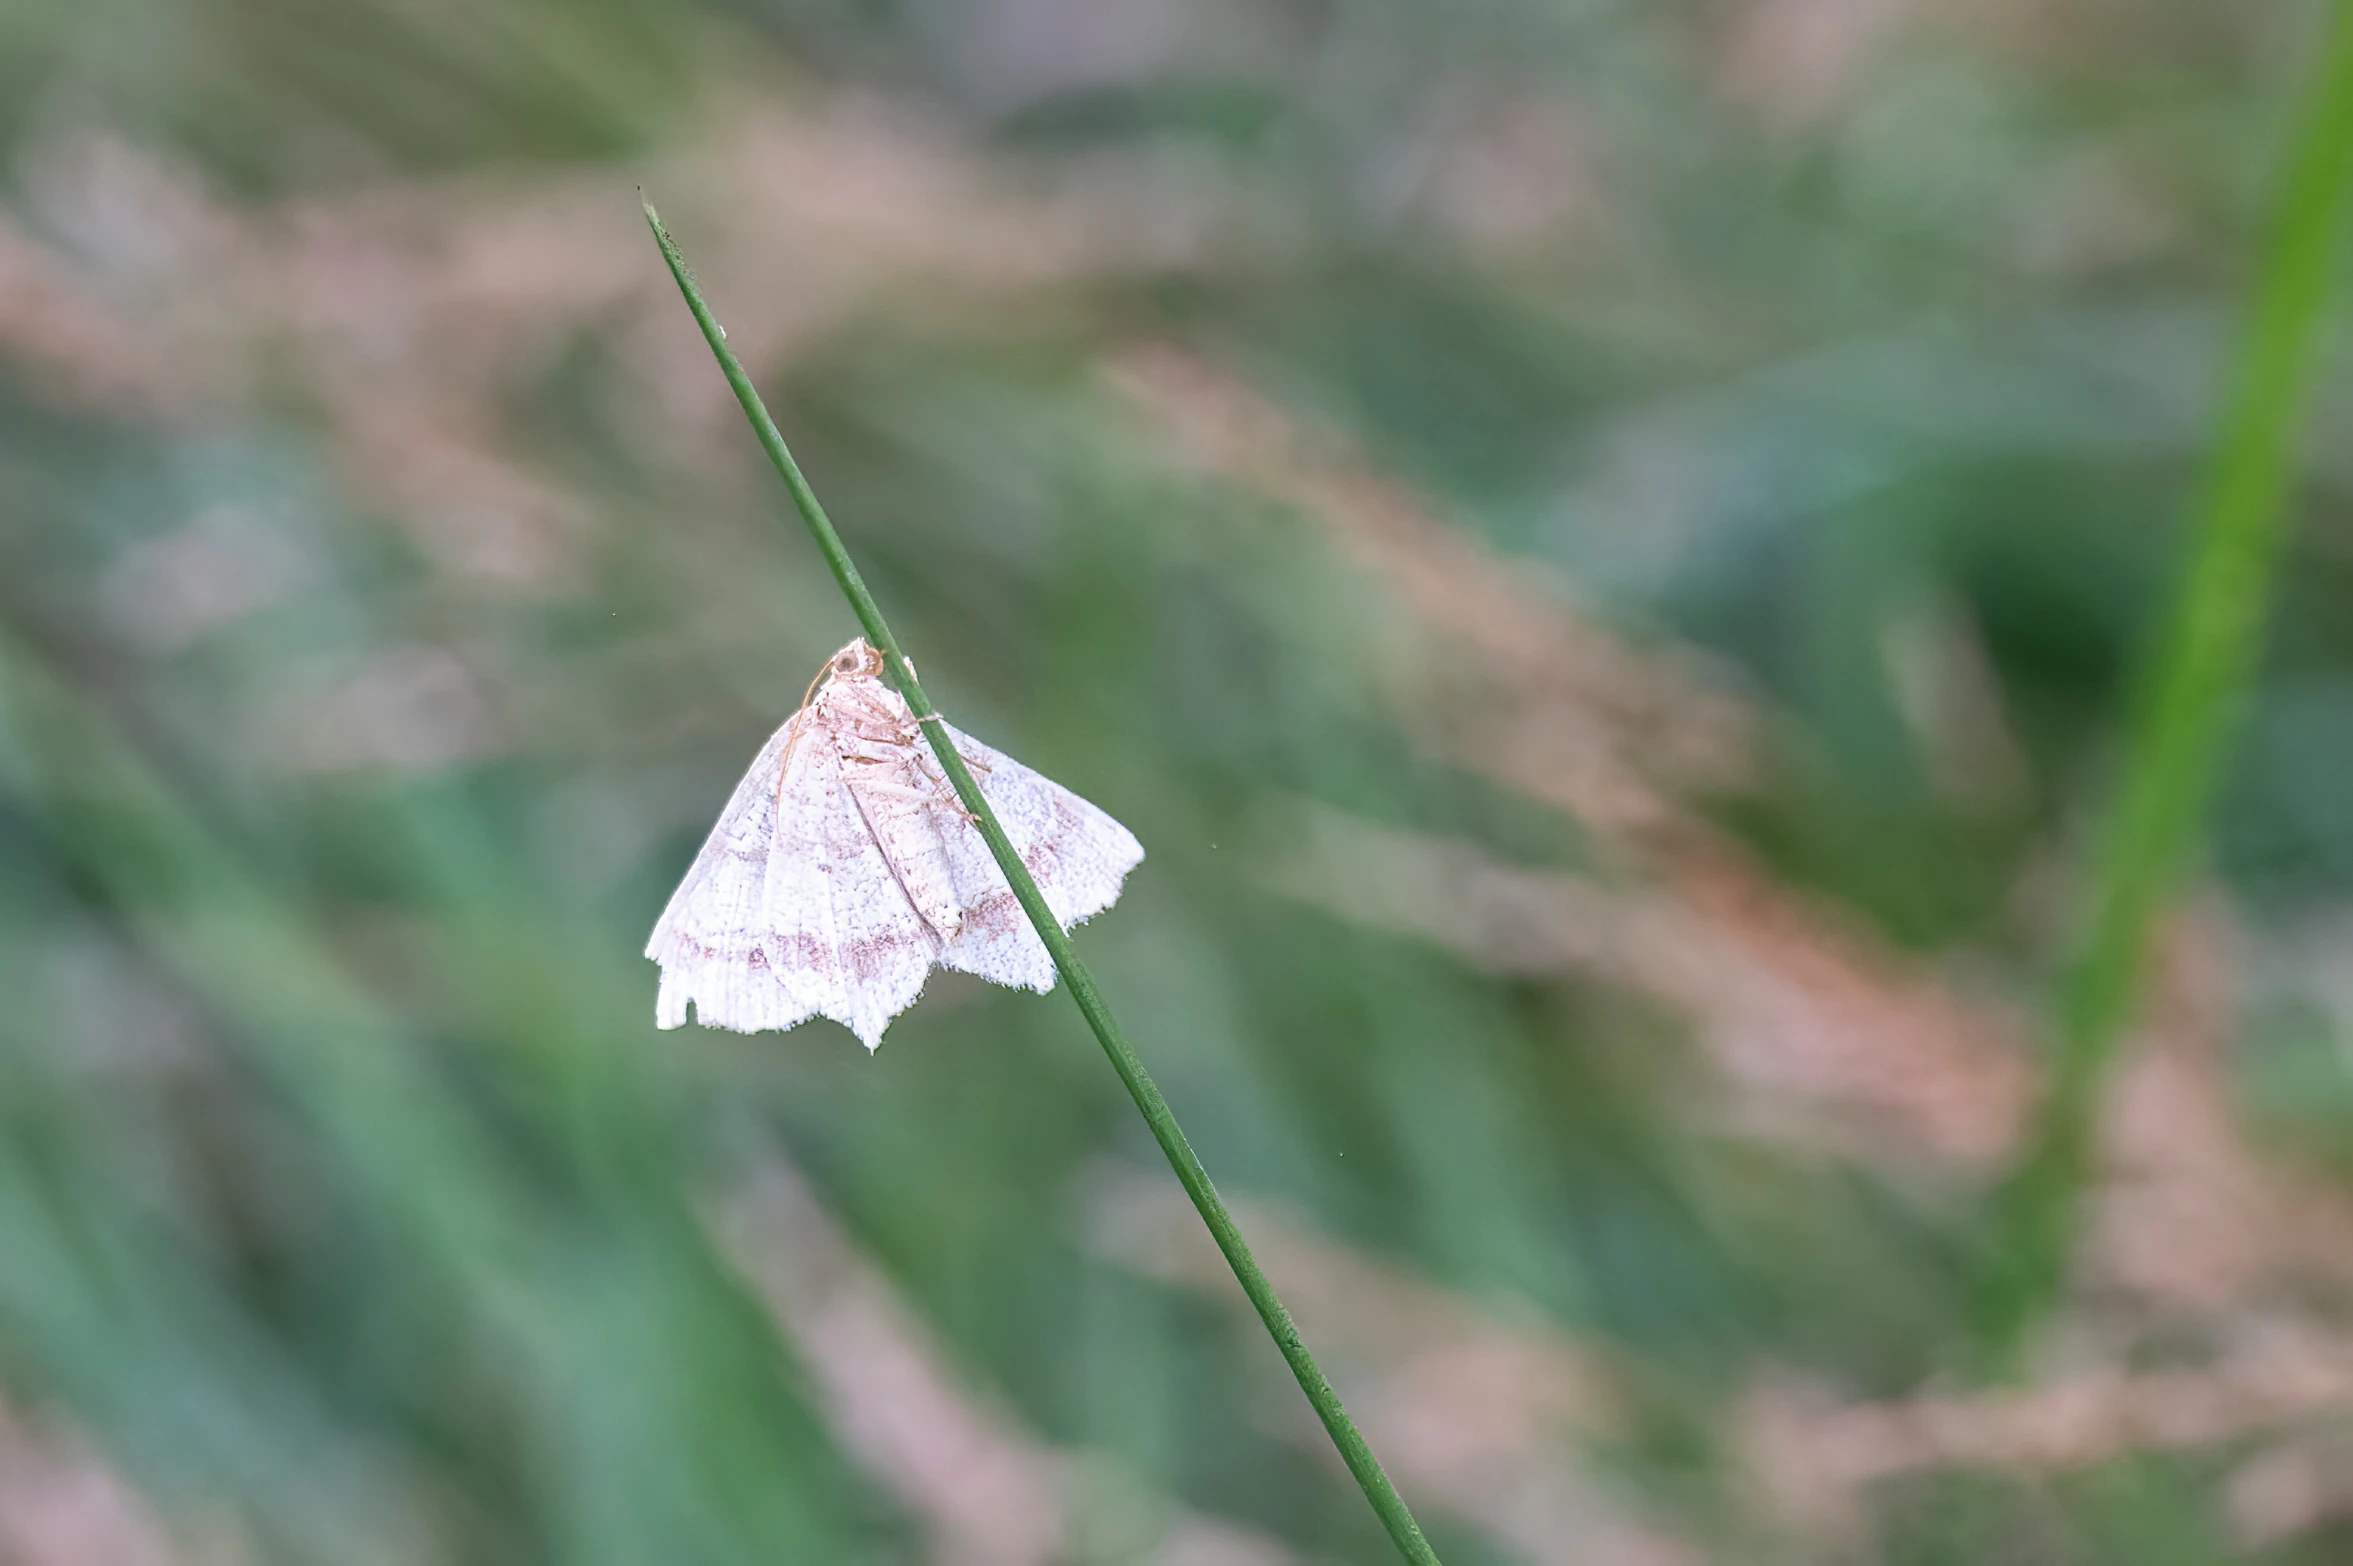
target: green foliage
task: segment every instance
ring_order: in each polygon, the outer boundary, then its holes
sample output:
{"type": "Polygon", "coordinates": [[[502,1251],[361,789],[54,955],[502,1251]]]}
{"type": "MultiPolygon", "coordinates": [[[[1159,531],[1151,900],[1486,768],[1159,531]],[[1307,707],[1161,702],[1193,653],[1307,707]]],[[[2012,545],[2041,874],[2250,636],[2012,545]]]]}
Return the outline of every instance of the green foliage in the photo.
{"type": "Polygon", "coordinates": [[[1985,1307],[1995,1353],[2008,1355],[2057,1298],[2075,1234],[2074,1209],[2090,1172],[2092,1133],[2106,1071],[2134,1011],[2154,920],[2200,827],[2213,777],[2257,660],[2302,432],[2353,211],[2353,6],[2344,6],[2324,41],[2312,100],[2292,148],[2278,215],[2263,258],[2197,522],[2195,546],[2164,630],[2107,829],[2089,933],[2061,1000],[2052,1076],[2032,1146],[2002,1201],[1985,1307]]]}
{"type": "MultiPolygon", "coordinates": [[[[1317,1345],[1450,1563],[1527,1559],[1527,1496],[1584,1557],[1631,1538],[1722,1560],[2329,1561],[2346,1538],[2324,1515],[2267,1535],[2245,1501],[2267,1458],[2342,1462],[2326,1408],[2193,1445],[2054,1465],[1961,1458],[1849,1487],[1828,1523],[1759,1497],[1760,1387],[1832,1404],[1962,1394],[1994,1150],[1923,1145],[1902,1093],[1936,1069],[1903,984],[2026,1015],[2045,1005],[2103,801],[2150,770],[2121,716],[2186,554],[2237,501],[2192,515],[2216,438],[2251,427],[2217,402],[2323,7],[1822,8],[1875,21],[1818,57],[1775,52],[1770,6],[959,7],[736,0],[706,8],[118,3],[0,9],[0,494],[0,1363],[9,1450],[103,1460],[189,1540],[261,1561],[915,1560],[942,1554],[940,1515],[839,1396],[857,1354],[753,1286],[718,1214],[790,1168],[962,1407],[1061,1475],[1065,1559],[1147,1561],[1216,1521],[1301,1560],[1378,1558],[1384,1541],[1298,1411],[1254,1322],[1127,1199],[1166,1185],[1154,1149],[1063,1003],[940,980],[871,1061],[830,1026],[758,1039],[653,1031],[643,934],[739,768],[854,624],[774,499],[633,227],[640,179],[684,222],[765,395],[956,721],[1116,811],[1151,852],[1118,909],[1078,937],[1317,1345]],[[1445,931],[1460,885],[1380,883],[1384,832],[1583,893],[1579,941],[1666,929],[1705,893],[1833,1000],[1877,974],[1844,1053],[1773,1055],[1690,992],[1748,974],[1718,946],[1509,963],[1445,931]],[[1519,664],[1462,645],[1515,631],[1423,535],[1350,528],[1389,504],[1655,667],[1701,662],[1662,714],[1611,663],[1519,664]],[[1753,880],[1690,883],[1511,762],[1498,714],[1550,745],[1560,773],[1622,758],[1753,880]],[[1172,348],[1276,409],[1347,483],[1207,455],[1129,377],[1139,347],[1172,348]],[[1641,750],[1711,689],[1747,704],[1754,759],[1688,779],[1641,750]],[[1543,1357],[1454,1357],[1455,1310],[1574,1362],[1599,1390],[1562,1412],[1543,1357]],[[1283,855],[1302,821],[1349,825],[1317,892],[1283,855]],[[1523,1489],[1433,1483],[1432,1453],[1464,1450],[1523,1489]]],[[[2237,1033],[2202,1056],[2248,1159],[2326,1212],[2351,1168],[2343,907],[2353,882],[2341,786],[2353,764],[2341,363],[2324,357],[2265,666],[2217,665],[2252,679],[2243,744],[2215,745],[2227,700],[2171,706],[2167,806],[2131,860],[2199,865],[2180,781],[2220,773],[2203,908],[2227,906],[2235,998],[2157,1019],[2237,1033]]],[[[2102,1275],[2057,1339],[2099,1365],[2180,1367],[2288,1311],[2325,1327],[2342,1281],[2256,1271],[2187,1302],[2102,1275]]],[[[807,1239],[754,1259],[815,1290],[833,1264],[807,1239]]]]}

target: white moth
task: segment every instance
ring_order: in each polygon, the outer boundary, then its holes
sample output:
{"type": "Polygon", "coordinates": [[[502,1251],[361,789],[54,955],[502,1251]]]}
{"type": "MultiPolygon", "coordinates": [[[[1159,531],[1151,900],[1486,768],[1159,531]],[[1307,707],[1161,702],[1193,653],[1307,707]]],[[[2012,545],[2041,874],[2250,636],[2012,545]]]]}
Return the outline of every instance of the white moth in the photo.
{"type": "MultiPolygon", "coordinates": [[[[662,966],[655,1020],[664,1029],[686,1023],[690,1001],[700,1024],[748,1032],[789,1028],[817,1014],[842,1022],[872,1051],[892,1018],[916,1000],[934,964],[1044,993],[1056,982],[1052,962],[983,839],[956,800],[905,701],[879,678],[884,660],[866,641],[854,640],[827,662],[801,707],[769,740],[738,787],[654,929],[645,953],[662,966]]],[[[1144,851],[1129,831],[1099,808],[942,722],[1056,918],[1066,928],[1110,906],[1144,851]]]]}

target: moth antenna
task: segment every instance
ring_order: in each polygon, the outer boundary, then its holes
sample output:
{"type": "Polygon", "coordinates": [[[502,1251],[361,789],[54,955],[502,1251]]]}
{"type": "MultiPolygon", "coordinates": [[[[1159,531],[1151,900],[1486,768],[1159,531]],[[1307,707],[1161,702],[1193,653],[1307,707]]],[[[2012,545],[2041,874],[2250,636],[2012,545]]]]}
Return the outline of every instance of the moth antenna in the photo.
{"type": "Polygon", "coordinates": [[[803,700],[790,721],[791,732],[779,762],[776,798],[776,808],[780,811],[784,780],[788,771],[792,751],[802,731],[802,722],[810,702],[831,671],[833,660],[830,656],[805,688],[803,700]]]}
{"type": "Polygon", "coordinates": [[[795,715],[797,721],[800,711],[804,711],[820,686],[826,679],[832,668],[833,659],[829,657],[822,665],[805,690],[803,700],[795,715]]]}

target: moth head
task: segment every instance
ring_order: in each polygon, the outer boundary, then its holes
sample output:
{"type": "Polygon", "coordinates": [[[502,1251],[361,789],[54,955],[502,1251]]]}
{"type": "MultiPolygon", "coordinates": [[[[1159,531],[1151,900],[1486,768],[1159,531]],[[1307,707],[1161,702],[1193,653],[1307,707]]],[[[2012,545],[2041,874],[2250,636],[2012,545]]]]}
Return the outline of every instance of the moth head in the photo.
{"type": "Polygon", "coordinates": [[[883,667],[883,659],[877,650],[860,638],[850,642],[834,654],[827,667],[827,673],[833,678],[847,678],[879,675],[883,667]]]}

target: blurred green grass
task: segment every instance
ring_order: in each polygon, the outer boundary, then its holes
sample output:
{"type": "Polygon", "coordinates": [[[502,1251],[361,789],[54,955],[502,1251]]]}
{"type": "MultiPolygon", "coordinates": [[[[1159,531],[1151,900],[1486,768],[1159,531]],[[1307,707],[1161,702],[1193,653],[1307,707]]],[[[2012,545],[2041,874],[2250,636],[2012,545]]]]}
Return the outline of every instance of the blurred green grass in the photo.
{"type": "MultiPolygon", "coordinates": [[[[2059,1462],[2020,1429],[1861,1480],[1826,1411],[1953,1391],[1980,1205],[2019,1102],[2016,1015],[2042,1003],[2133,668],[2177,558],[2288,92],[2321,10],[1352,7],[1266,12],[846,6],[324,7],[9,8],[0,299],[0,974],[0,1364],[16,1451],[94,1451],[133,1479],[193,1559],[943,1559],[972,1530],[875,1410],[942,1430],[946,1406],[749,1285],[709,1218],[784,1162],[905,1310],[886,1322],[1005,1443],[1060,1474],[1059,1559],[1381,1559],[1382,1541],[1288,1423],[1278,1361],[1119,1199],[1156,1159],[1066,1005],[940,981],[871,1062],[828,1027],[760,1040],[653,1032],[642,934],[737,771],[849,626],[815,557],[772,527],[772,494],[634,228],[637,181],[695,220],[735,335],[947,712],[1122,816],[1152,856],[1085,945],[1222,1183],[1376,1268],[1304,1322],[1447,1559],[2329,1561],[2344,1551],[2341,1399],[2252,1417],[2184,1447],[2124,1435],[2059,1462]],[[1381,831],[1545,878],[1433,883],[1381,831]],[[1683,769],[1720,699],[1752,716],[1733,761],[1683,769]],[[1301,819],[1341,825],[1330,860],[1287,861],[1301,819]],[[1522,961],[1481,950],[1491,929],[1538,931],[1522,961]],[[1137,379],[1140,344],[1204,376],[1137,379]],[[2309,1471],[2304,1514],[2261,1481],[2309,1471]]],[[[2231,1408],[2233,1352],[2267,1323],[2331,1332],[2347,1282],[2328,1254],[2347,1120],[2345,924],[2342,366],[2334,360],[2270,652],[2220,806],[2216,874],[2167,935],[2156,1063],[2191,1060],[2262,1187],[2178,1132],[2095,1192],[2095,1215],[2184,1190],[2161,1232],[2214,1280],[2201,1294],[2096,1227],[2045,1384],[2090,1366],[2208,1375],[2231,1408]]],[[[1286,1292],[1332,1263],[1296,1244],[1267,1258],[1286,1292]]]]}

